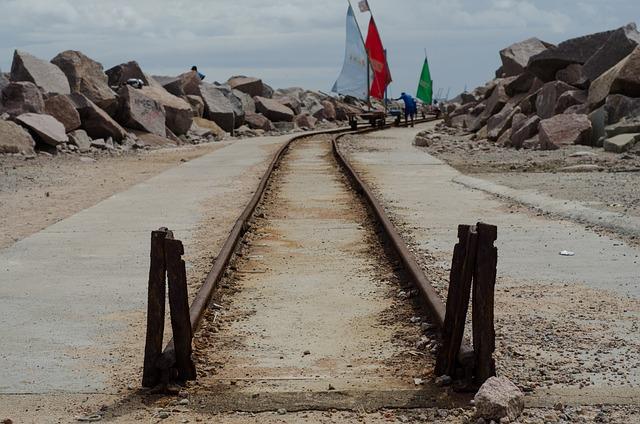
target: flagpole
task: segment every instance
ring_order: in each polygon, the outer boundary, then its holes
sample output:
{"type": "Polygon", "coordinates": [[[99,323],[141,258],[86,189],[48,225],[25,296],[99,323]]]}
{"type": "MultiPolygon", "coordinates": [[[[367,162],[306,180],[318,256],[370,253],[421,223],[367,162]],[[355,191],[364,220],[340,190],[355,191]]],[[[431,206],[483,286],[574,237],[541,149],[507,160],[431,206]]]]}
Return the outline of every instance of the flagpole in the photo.
{"type": "MultiPolygon", "coordinates": [[[[370,87],[370,75],[371,67],[369,53],[368,49],[366,48],[366,44],[359,24],[357,19],[354,15],[355,22],[358,29],[363,46],[365,46],[365,50],[367,57],[367,104],[370,112],[371,110],[370,87]]],[[[350,8],[353,9],[352,5],[350,0],[347,0],[350,8]]]]}

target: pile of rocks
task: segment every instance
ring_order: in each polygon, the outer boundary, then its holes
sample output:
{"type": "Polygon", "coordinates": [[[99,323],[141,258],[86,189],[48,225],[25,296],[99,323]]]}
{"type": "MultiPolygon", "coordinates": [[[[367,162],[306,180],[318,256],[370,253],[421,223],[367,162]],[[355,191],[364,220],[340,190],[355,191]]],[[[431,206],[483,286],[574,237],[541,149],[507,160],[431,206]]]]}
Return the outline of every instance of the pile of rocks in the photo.
{"type": "Polygon", "coordinates": [[[346,121],[348,112],[361,112],[363,104],[354,99],[338,99],[322,93],[295,88],[274,90],[258,78],[239,76],[230,78],[225,84],[203,82],[196,71],[191,71],[175,77],[148,76],[135,61],[120,64],[105,71],[102,65],[78,51],[64,51],[48,62],[22,51],[15,51],[10,74],[0,74],[0,153],[34,154],[34,149],[50,152],[89,152],[95,150],[123,150],[192,144],[223,139],[229,135],[248,136],[285,133],[298,129],[312,129],[318,125],[331,126],[337,121],[346,121]]]}
{"type": "Polygon", "coordinates": [[[503,146],[549,150],[558,149],[565,145],[578,144],[604,148],[610,151],[622,152],[631,148],[640,138],[640,35],[634,23],[624,27],[568,40],[556,46],[534,38],[511,45],[500,52],[502,67],[495,73],[497,78],[469,93],[465,92],[445,106],[445,121],[447,125],[476,133],[476,138],[491,140],[503,146]]]}

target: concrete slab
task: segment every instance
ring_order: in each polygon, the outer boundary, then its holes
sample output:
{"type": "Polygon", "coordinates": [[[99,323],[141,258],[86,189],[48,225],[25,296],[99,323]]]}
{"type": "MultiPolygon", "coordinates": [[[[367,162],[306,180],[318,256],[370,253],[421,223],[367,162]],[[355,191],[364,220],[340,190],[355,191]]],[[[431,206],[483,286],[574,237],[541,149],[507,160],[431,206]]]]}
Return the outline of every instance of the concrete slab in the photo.
{"type": "Polygon", "coordinates": [[[206,156],[172,169],[133,187],[0,251],[0,361],[3,365],[0,380],[0,393],[110,392],[114,368],[121,366],[121,357],[113,352],[126,347],[129,362],[140,361],[144,340],[144,328],[131,326],[128,318],[135,314],[137,321],[145,317],[150,232],[162,226],[170,227],[189,249],[195,230],[205,213],[204,205],[216,201],[224,211],[216,222],[224,236],[254,191],[274,152],[290,137],[257,138],[237,142],[206,156]]]}

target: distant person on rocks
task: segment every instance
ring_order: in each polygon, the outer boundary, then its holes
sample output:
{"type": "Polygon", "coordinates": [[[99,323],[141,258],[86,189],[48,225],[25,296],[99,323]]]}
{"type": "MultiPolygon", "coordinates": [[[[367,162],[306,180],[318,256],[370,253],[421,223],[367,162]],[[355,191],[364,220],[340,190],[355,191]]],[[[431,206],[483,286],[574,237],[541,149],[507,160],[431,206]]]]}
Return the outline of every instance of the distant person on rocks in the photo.
{"type": "Polygon", "coordinates": [[[417,103],[415,99],[410,95],[404,92],[402,92],[400,98],[395,100],[402,100],[405,105],[405,123],[408,127],[409,123],[409,116],[411,119],[411,127],[413,127],[416,114],[417,114],[417,103]]]}
{"type": "Polygon", "coordinates": [[[207,77],[206,76],[198,71],[198,70],[197,66],[192,66],[191,70],[197,73],[200,79],[203,80],[207,77]]]}

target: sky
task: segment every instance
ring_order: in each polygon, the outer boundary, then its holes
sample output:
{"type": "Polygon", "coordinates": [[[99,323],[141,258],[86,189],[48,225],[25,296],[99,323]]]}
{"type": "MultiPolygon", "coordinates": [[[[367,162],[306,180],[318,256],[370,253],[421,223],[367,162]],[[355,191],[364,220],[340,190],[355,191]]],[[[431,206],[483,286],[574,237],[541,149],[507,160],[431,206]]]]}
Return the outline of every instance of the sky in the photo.
{"type": "MultiPolygon", "coordinates": [[[[178,75],[196,64],[209,80],[223,82],[233,75],[257,76],[276,88],[293,86],[328,91],[342,68],[347,0],[0,0],[0,69],[9,72],[14,49],[24,50],[48,61],[63,50],[79,50],[108,67],[132,60],[138,61],[146,73],[158,75],[178,75]]],[[[389,92],[395,97],[402,91],[415,92],[426,49],[430,62],[435,91],[454,96],[466,87],[471,89],[492,78],[500,65],[499,50],[513,43],[534,36],[553,44],[577,36],[614,28],[640,20],[640,8],[635,0],[368,0],[385,44],[394,81],[389,92]]],[[[369,15],[358,12],[356,0],[352,0],[362,28],[366,32],[369,15]]]]}

